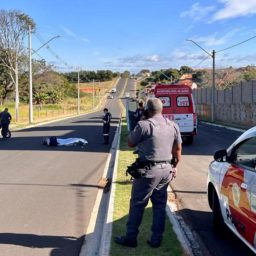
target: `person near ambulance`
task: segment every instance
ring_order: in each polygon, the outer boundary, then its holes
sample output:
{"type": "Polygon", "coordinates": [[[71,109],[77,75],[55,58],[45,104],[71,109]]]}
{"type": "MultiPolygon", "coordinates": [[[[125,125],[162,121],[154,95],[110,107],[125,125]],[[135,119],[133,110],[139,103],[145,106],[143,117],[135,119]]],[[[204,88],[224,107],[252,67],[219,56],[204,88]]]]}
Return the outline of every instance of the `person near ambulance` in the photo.
{"type": "Polygon", "coordinates": [[[110,124],[112,116],[110,112],[109,112],[107,108],[104,108],[104,115],[102,119],[103,119],[103,133],[104,143],[105,145],[109,144],[109,140],[110,124]]]}
{"type": "Polygon", "coordinates": [[[149,199],[151,199],[153,212],[152,235],[148,242],[149,246],[155,248],[160,247],[165,227],[165,211],[167,200],[167,190],[169,183],[175,175],[177,165],[181,158],[182,142],[178,125],[162,116],[162,110],[163,106],[160,99],[154,98],[148,100],[146,106],[146,115],[148,119],[139,121],[136,127],[128,136],[128,146],[133,147],[137,147],[137,152],[139,157],[133,165],[136,167],[129,171],[130,166],[126,171],[130,174],[134,173],[132,188],[128,221],[126,227],[126,235],[115,237],[115,242],[123,246],[132,247],[137,247],[137,238],[145,207],[147,206],[149,199]]]}
{"type": "Polygon", "coordinates": [[[138,108],[136,110],[134,115],[136,122],[136,124],[141,120],[144,115],[144,106],[142,101],[141,100],[138,104],[138,108]]]}

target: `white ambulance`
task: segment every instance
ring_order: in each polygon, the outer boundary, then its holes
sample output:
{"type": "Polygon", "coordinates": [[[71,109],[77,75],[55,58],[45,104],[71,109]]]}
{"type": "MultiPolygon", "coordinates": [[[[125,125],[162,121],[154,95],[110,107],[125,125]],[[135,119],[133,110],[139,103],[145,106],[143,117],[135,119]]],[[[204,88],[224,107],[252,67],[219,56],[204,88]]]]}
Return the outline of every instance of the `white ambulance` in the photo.
{"type": "Polygon", "coordinates": [[[195,110],[195,107],[193,99],[192,90],[189,86],[180,84],[176,85],[172,84],[168,85],[164,84],[156,84],[154,90],[154,96],[162,100],[163,106],[163,115],[173,121],[179,125],[180,131],[182,136],[188,144],[192,143],[195,135],[197,134],[197,118],[195,110]]]}

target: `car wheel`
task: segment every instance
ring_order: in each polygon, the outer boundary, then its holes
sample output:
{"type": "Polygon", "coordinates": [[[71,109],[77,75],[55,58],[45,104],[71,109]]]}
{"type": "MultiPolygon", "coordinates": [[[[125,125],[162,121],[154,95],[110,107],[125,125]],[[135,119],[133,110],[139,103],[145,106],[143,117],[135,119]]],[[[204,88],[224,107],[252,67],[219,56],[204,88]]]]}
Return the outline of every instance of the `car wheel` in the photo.
{"type": "Polygon", "coordinates": [[[222,231],[224,227],[224,222],[223,217],[222,215],[219,200],[216,192],[215,189],[212,193],[212,201],[213,219],[213,229],[216,231],[222,231]]]}

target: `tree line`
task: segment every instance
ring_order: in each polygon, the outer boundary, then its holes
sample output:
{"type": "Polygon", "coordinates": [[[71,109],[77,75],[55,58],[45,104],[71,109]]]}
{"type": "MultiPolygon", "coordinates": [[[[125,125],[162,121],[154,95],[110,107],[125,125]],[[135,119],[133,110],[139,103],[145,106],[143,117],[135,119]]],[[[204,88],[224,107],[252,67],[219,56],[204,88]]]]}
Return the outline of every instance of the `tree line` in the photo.
{"type": "MultiPolygon", "coordinates": [[[[196,83],[199,88],[212,86],[212,69],[194,69],[188,66],[181,66],[180,69],[173,69],[173,68],[155,71],[151,71],[147,69],[141,70],[139,74],[150,74],[150,76],[141,81],[141,85],[145,86],[149,85],[153,83],[174,83],[181,78],[183,74],[192,74],[192,81],[196,83]]],[[[252,65],[250,66],[236,68],[230,67],[226,68],[216,69],[215,79],[216,81],[216,87],[219,89],[226,89],[231,87],[237,85],[243,81],[248,81],[256,79],[256,67],[252,65]]]]}
{"type": "Polygon", "coordinates": [[[142,81],[141,84],[142,86],[146,86],[150,84],[151,83],[172,83],[178,80],[184,74],[188,74],[193,73],[193,69],[188,66],[181,66],[180,69],[178,69],[172,68],[159,70],[150,72],[150,70],[146,69],[141,70],[140,73],[143,74],[150,74],[150,76],[142,81]]]}

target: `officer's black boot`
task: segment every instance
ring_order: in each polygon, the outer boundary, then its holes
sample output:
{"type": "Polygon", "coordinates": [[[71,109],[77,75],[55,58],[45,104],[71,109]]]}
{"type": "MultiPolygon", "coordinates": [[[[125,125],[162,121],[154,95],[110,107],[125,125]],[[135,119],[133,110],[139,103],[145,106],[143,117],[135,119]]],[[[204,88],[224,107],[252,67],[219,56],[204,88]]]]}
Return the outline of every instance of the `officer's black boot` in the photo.
{"type": "Polygon", "coordinates": [[[135,239],[128,238],[125,236],[117,236],[116,238],[115,236],[115,241],[116,243],[121,245],[124,246],[129,247],[133,247],[133,248],[137,247],[137,240],[135,239]]]}
{"type": "Polygon", "coordinates": [[[147,240],[147,243],[153,248],[157,248],[161,246],[161,241],[159,240],[160,241],[156,240],[154,241],[150,240],[147,240]]]}
{"type": "Polygon", "coordinates": [[[109,144],[109,136],[108,135],[104,135],[104,144],[107,144],[105,145],[109,144]]]}

